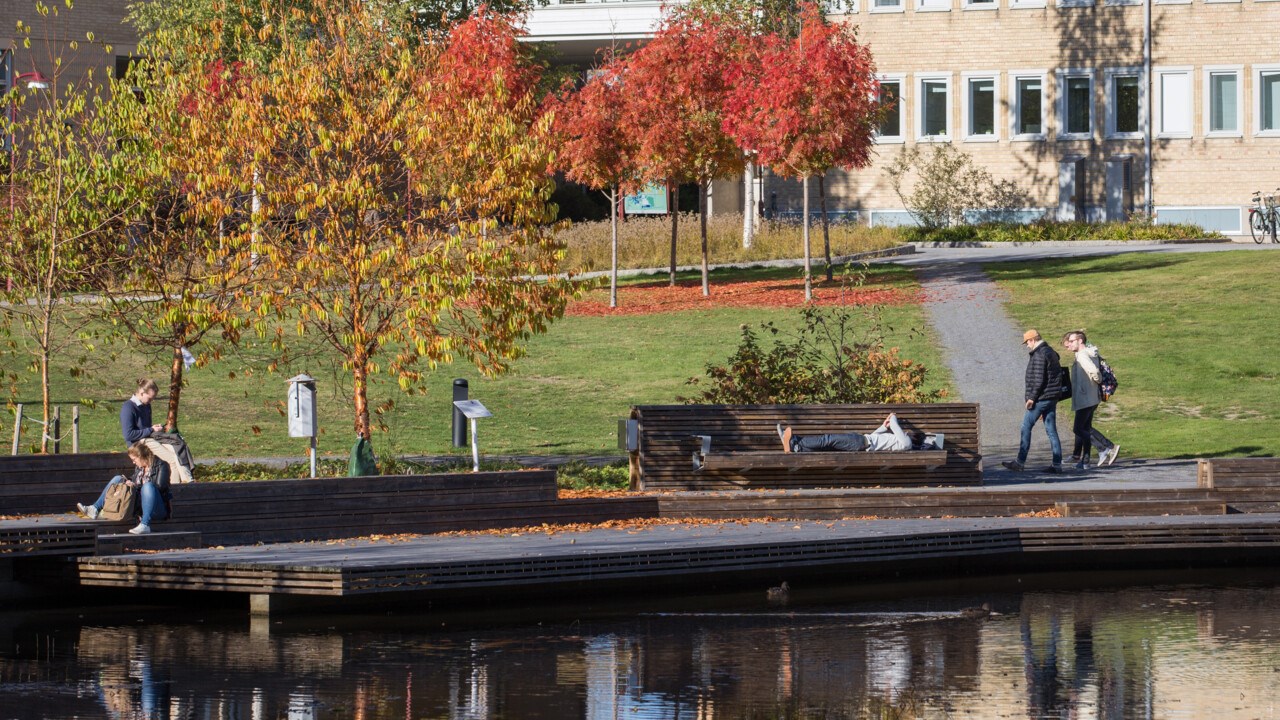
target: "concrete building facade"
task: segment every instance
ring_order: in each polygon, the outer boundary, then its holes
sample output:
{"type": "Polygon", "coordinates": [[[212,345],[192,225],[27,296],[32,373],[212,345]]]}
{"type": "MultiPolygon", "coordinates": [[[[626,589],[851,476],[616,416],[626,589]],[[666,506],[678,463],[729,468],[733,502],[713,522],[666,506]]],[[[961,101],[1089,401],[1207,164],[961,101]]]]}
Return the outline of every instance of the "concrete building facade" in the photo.
{"type": "MultiPolygon", "coordinates": [[[[850,172],[833,171],[826,179],[829,206],[837,212],[874,225],[914,222],[883,173],[902,148],[947,143],[969,154],[997,179],[1014,181],[1027,200],[1019,218],[1118,219],[1149,211],[1160,222],[1193,222],[1228,234],[1247,233],[1247,211],[1253,191],[1273,192],[1280,184],[1280,42],[1259,39],[1258,30],[1280,26],[1280,0],[840,0],[830,17],[857,26],[858,36],[873,52],[885,99],[897,99],[877,138],[877,151],[871,167],[850,172]]],[[[655,28],[662,8],[651,2],[557,3],[532,11],[529,39],[561,43],[576,61],[589,56],[586,47],[637,36],[643,21],[655,28]]],[[[761,196],[781,213],[798,213],[802,203],[798,183],[766,178],[761,196]]],[[[713,207],[741,209],[741,180],[727,179],[715,185],[713,207]]]]}

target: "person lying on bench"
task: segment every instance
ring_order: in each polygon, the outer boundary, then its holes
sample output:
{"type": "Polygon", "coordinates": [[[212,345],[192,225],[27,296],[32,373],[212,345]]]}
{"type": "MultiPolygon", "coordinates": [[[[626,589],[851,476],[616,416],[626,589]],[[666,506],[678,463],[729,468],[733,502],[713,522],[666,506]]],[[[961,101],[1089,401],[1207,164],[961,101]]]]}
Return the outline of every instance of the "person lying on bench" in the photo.
{"type": "Polygon", "coordinates": [[[784,427],[778,424],[778,432],[782,440],[784,452],[891,452],[912,450],[921,447],[925,441],[925,433],[918,431],[904,431],[899,424],[896,414],[891,413],[877,430],[869,434],[852,433],[838,434],[826,434],[814,436],[794,436],[790,426],[784,427]]]}
{"type": "Polygon", "coordinates": [[[139,441],[128,447],[128,455],[136,468],[132,480],[120,474],[112,478],[97,500],[91,505],[77,504],[77,510],[90,519],[97,519],[106,502],[108,490],[113,485],[125,483],[138,487],[138,498],[135,507],[141,511],[140,524],[128,531],[132,534],[147,534],[151,532],[151,523],[155,520],[164,520],[170,516],[172,509],[172,497],[170,491],[170,469],[168,464],[156,458],[143,441],[139,441]]]}

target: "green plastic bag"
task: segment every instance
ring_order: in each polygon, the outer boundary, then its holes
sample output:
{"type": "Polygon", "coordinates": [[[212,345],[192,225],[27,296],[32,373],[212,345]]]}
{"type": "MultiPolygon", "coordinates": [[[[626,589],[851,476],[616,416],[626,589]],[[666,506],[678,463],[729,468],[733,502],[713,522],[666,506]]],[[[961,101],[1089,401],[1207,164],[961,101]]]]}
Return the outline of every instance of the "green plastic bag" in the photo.
{"type": "Polygon", "coordinates": [[[370,441],[362,437],[358,437],[356,442],[351,451],[348,474],[349,477],[367,476],[380,474],[377,465],[377,461],[370,441]]]}

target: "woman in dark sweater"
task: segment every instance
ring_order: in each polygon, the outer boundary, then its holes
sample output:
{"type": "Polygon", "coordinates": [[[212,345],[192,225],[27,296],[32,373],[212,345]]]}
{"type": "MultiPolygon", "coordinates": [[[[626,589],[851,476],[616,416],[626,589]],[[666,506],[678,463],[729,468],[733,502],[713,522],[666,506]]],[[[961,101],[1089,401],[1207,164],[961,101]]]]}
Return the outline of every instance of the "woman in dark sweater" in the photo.
{"type": "Polygon", "coordinates": [[[120,414],[120,421],[123,437],[128,448],[159,431],[164,430],[164,425],[152,424],[151,402],[157,395],[158,387],[153,379],[140,379],[135,394],[123,403],[120,414]]]}
{"type": "Polygon", "coordinates": [[[106,503],[107,489],[119,483],[126,483],[139,487],[137,505],[141,514],[140,523],[128,532],[135,534],[146,534],[151,532],[151,522],[168,518],[172,509],[172,499],[170,491],[170,473],[169,466],[155,457],[148,447],[140,442],[129,447],[128,454],[136,469],[131,480],[120,474],[111,479],[96,502],[90,505],[77,504],[77,509],[90,519],[96,519],[106,503]]]}

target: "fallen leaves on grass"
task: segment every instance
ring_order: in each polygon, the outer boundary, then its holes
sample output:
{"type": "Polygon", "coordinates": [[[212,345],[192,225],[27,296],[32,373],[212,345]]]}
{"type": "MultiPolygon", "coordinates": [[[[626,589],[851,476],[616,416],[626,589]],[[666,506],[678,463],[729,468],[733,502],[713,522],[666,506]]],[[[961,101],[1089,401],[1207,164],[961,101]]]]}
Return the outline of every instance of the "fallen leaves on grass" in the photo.
{"type": "MultiPolygon", "coordinates": [[[[800,307],[805,305],[803,278],[720,283],[712,284],[710,297],[702,296],[700,281],[681,282],[674,286],[661,282],[626,287],[621,290],[619,307],[609,308],[606,296],[599,292],[590,294],[584,299],[571,303],[566,310],[566,316],[597,316],[646,315],[695,309],[767,307],[771,308],[800,307]]],[[[921,292],[915,288],[876,287],[847,288],[838,283],[820,283],[813,288],[813,304],[854,306],[915,304],[921,302],[921,292]]]]}

